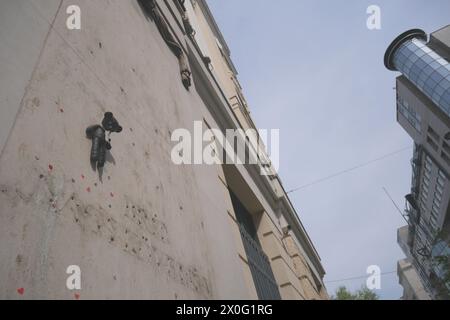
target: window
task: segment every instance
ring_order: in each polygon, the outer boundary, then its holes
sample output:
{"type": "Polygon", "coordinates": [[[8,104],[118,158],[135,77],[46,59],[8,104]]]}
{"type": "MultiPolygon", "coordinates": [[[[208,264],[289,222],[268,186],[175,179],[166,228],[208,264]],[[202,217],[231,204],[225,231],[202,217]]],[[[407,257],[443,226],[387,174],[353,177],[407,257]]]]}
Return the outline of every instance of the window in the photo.
{"type": "Polygon", "coordinates": [[[440,203],[442,200],[442,194],[441,194],[437,192],[435,192],[434,196],[436,200],[440,203]]]}
{"type": "Polygon", "coordinates": [[[429,187],[430,181],[430,179],[429,178],[424,176],[423,180],[424,186],[425,184],[428,188],[429,187]]]}
{"type": "Polygon", "coordinates": [[[420,208],[422,213],[426,211],[426,207],[423,201],[421,201],[420,204],[420,208]]]}
{"type": "Polygon", "coordinates": [[[433,230],[437,230],[437,221],[435,217],[431,216],[430,221],[430,225],[432,226],[433,230]]]}
{"type": "Polygon", "coordinates": [[[398,112],[403,115],[408,122],[419,132],[421,132],[421,116],[418,114],[416,112],[408,102],[401,97],[399,96],[397,100],[397,104],[398,112]]]}
{"type": "Polygon", "coordinates": [[[436,186],[436,192],[440,194],[441,196],[443,193],[443,187],[438,184],[436,186]]]}
{"type": "Polygon", "coordinates": [[[450,154],[450,146],[444,141],[442,145],[443,150],[450,154]]]}
{"type": "Polygon", "coordinates": [[[432,210],[432,215],[436,217],[439,215],[439,208],[435,205],[433,203],[432,210]]]}
{"type": "Polygon", "coordinates": [[[435,140],[439,141],[439,136],[434,129],[431,129],[433,128],[429,126],[428,128],[428,132],[431,137],[435,140]]]}
{"type": "Polygon", "coordinates": [[[256,227],[254,223],[252,215],[246,208],[235,194],[230,189],[230,194],[231,200],[238,224],[244,248],[247,255],[250,271],[252,275],[259,300],[280,300],[281,298],[277,283],[276,283],[269,259],[264,252],[261,246],[257,233],[256,227]]]}
{"type": "Polygon", "coordinates": [[[434,142],[430,136],[427,136],[427,143],[436,151],[438,151],[438,145],[434,142]]]}
{"type": "Polygon", "coordinates": [[[445,182],[442,178],[438,177],[437,180],[437,185],[438,185],[442,188],[444,188],[445,182]]]}
{"type": "Polygon", "coordinates": [[[440,177],[444,180],[446,180],[447,179],[445,173],[442,171],[440,169],[438,173],[439,177],[440,177]]]}
{"type": "Polygon", "coordinates": [[[439,200],[435,197],[433,200],[433,204],[437,206],[437,208],[440,208],[440,203],[441,205],[440,201],[441,200],[439,200]]]}
{"type": "Polygon", "coordinates": [[[424,185],[423,186],[423,194],[424,194],[428,197],[429,190],[428,186],[424,185]]]}
{"type": "Polygon", "coordinates": [[[441,152],[441,156],[444,161],[449,165],[450,165],[450,157],[446,154],[443,152],[441,152]]]}
{"type": "Polygon", "coordinates": [[[421,195],[421,200],[425,205],[427,202],[428,194],[424,192],[422,192],[421,195]]]}

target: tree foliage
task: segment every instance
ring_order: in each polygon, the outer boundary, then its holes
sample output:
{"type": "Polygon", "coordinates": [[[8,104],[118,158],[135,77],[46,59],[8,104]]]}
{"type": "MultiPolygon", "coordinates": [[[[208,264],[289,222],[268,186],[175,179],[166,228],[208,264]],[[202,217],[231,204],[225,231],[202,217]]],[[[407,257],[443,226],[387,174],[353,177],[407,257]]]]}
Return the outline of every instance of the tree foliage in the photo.
{"type": "Polygon", "coordinates": [[[446,239],[444,230],[440,230],[436,235],[432,245],[444,244],[447,250],[442,250],[441,254],[436,255],[431,257],[431,262],[434,267],[440,269],[438,282],[436,286],[438,297],[445,300],[450,299],[450,255],[448,252],[448,247],[450,247],[450,243],[449,239],[445,240],[446,239]]]}
{"type": "Polygon", "coordinates": [[[441,269],[442,271],[442,279],[438,279],[442,282],[440,286],[438,286],[439,296],[444,299],[449,299],[450,297],[450,257],[447,255],[442,255],[438,256],[435,256],[432,261],[434,265],[441,269]]]}
{"type": "Polygon", "coordinates": [[[345,286],[341,286],[336,290],[335,295],[336,296],[332,296],[333,301],[334,300],[379,300],[379,296],[373,291],[369,289],[365,286],[353,293],[348,290],[345,286]]]}

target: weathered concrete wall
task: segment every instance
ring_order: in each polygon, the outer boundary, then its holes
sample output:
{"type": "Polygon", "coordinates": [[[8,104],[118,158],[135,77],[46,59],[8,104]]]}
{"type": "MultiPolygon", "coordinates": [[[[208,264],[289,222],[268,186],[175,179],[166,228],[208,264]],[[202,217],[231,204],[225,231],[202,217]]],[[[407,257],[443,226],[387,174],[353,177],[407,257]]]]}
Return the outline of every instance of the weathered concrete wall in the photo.
{"type": "Polygon", "coordinates": [[[61,1],[59,0],[48,0],[44,6],[42,2],[33,2],[34,6],[28,1],[21,0],[15,1],[2,0],[0,3],[0,43],[1,47],[0,54],[0,128],[0,153],[3,148],[13,124],[27,86],[39,57],[47,38],[50,28],[50,24],[39,16],[35,9],[39,9],[52,23],[61,1]]]}
{"type": "MultiPolygon", "coordinates": [[[[11,97],[1,94],[1,125],[14,123],[0,160],[0,298],[73,298],[73,293],[66,288],[66,268],[70,265],[80,265],[82,273],[81,298],[249,298],[249,292],[236,249],[236,239],[229,225],[227,210],[231,205],[218,178],[220,167],[196,166],[175,166],[170,159],[172,131],[177,128],[192,128],[193,121],[211,117],[193,86],[187,92],[180,81],[178,62],[161,37],[154,23],[146,19],[136,1],[111,0],[103,1],[58,1],[39,0],[35,8],[29,7],[26,0],[1,1],[1,67],[17,53],[17,64],[26,60],[23,70],[17,73],[15,67],[7,73],[17,75],[17,81],[11,84],[11,97]],[[84,132],[87,126],[100,122],[105,111],[112,111],[124,128],[122,133],[113,135],[111,156],[100,179],[89,163],[90,142],[84,132]],[[73,4],[80,5],[82,12],[82,29],[70,31],[66,27],[66,7],[73,4]],[[19,33],[14,24],[3,23],[3,14],[13,3],[20,3],[14,21],[21,26],[19,33]],[[13,39],[12,45],[3,46],[4,39],[13,39]],[[23,295],[18,294],[17,288],[24,288],[23,295]],[[28,51],[24,58],[18,51],[28,51]],[[47,24],[54,20],[53,29],[47,24]],[[17,120],[12,122],[17,109],[17,120]]],[[[5,141],[8,130],[2,129],[0,142],[5,141]]],[[[1,72],[1,87],[9,81],[1,72]]]]}

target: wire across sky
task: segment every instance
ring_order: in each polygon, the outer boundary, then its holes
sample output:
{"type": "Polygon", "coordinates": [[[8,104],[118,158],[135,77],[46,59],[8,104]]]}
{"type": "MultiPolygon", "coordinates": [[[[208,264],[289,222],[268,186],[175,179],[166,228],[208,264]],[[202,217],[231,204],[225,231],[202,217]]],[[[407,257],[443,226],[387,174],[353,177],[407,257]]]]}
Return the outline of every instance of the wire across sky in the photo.
{"type": "Polygon", "coordinates": [[[360,169],[393,156],[408,150],[412,149],[412,146],[408,146],[397,150],[374,159],[358,165],[338,172],[330,175],[311,182],[288,191],[287,194],[290,194],[312,186],[329,180],[350,172],[360,169]]]}

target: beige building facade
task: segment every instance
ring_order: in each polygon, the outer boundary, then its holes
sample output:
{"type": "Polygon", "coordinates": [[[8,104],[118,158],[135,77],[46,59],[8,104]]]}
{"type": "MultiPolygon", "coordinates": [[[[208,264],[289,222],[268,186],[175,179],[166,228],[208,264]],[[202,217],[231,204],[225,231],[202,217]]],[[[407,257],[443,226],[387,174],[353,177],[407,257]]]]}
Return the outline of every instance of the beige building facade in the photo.
{"type": "Polygon", "coordinates": [[[328,299],[323,280],[325,272],[317,252],[289,199],[277,174],[261,175],[262,165],[233,164],[215,165],[177,165],[170,159],[174,146],[173,132],[181,127],[191,131],[195,122],[201,122],[204,129],[256,129],[241,89],[228,47],[205,1],[195,0],[92,1],[41,0],[35,1],[18,0],[0,2],[0,128],[0,299],[74,299],[126,299],[328,299]],[[89,164],[91,141],[85,137],[86,127],[101,122],[105,112],[112,112],[123,128],[122,132],[111,134],[111,150],[107,155],[105,167],[99,172],[89,164]],[[80,266],[82,288],[73,290],[66,286],[68,266],[80,266]],[[69,10],[73,4],[80,8],[81,30],[67,28],[74,11],[69,10]]]}
{"type": "Polygon", "coordinates": [[[416,270],[412,264],[406,259],[398,261],[397,268],[397,273],[399,278],[399,282],[403,289],[403,293],[402,300],[432,300],[422,284],[418,274],[416,270]]]}

